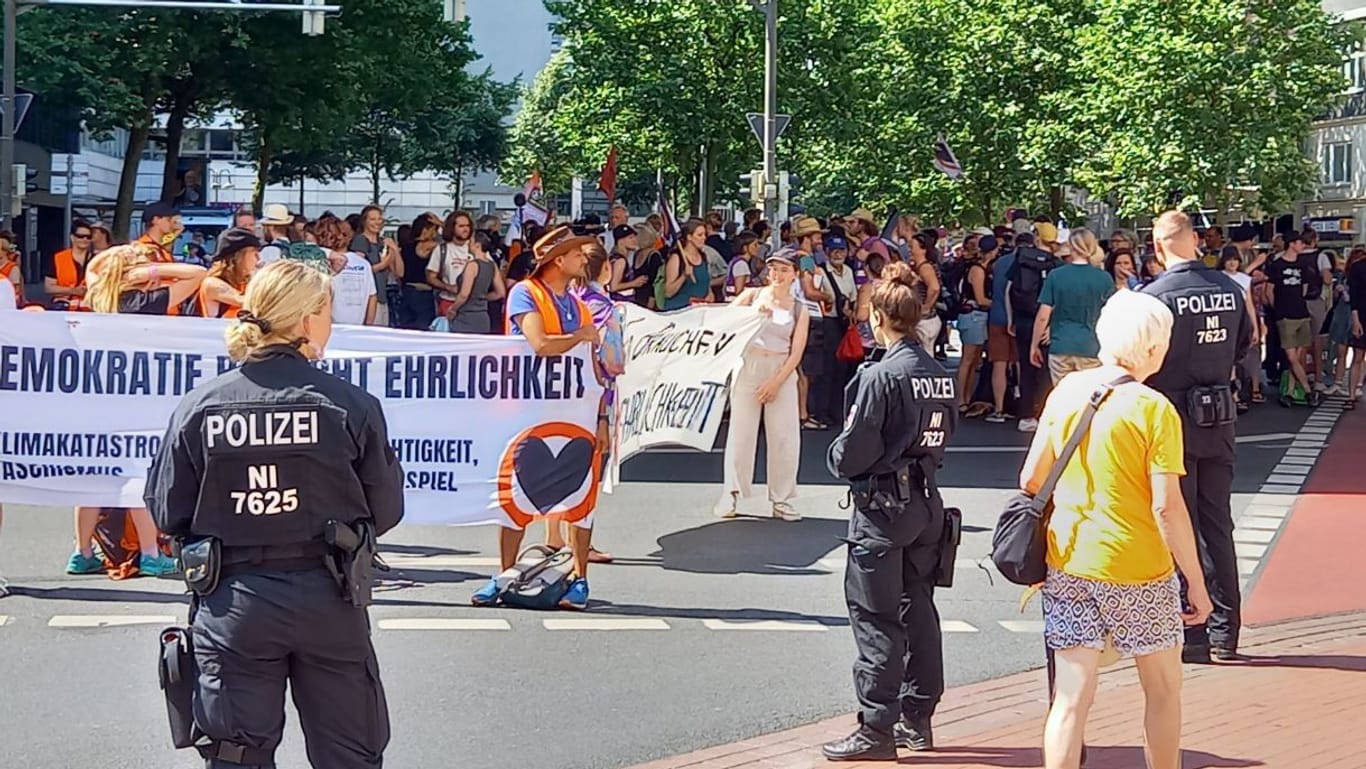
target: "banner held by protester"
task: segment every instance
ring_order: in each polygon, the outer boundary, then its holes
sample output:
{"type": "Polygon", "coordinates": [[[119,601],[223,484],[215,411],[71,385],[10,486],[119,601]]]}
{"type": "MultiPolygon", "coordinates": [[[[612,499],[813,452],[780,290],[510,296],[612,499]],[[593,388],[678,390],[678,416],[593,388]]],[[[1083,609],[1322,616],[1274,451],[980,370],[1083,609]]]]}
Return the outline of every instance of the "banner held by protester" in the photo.
{"type": "MultiPolygon", "coordinates": [[[[594,503],[601,471],[591,461],[601,387],[594,376],[587,346],[564,356],[537,358],[521,338],[442,335],[364,327],[337,326],[320,367],[377,396],[388,420],[390,443],[404,469],[408,523],[480,524],[571,511],[594,503]]],[[[54,506],[141,507],[144,479],[174,410],[187,392],[234,366],[223,351],[223,320],[123,315],[11,314],[0,327],[0,384],[7,415],[0,432],[0,502],[54,506]]],[[[303,426],[244,423],[213,425],[225,441],[287,442],[303,426]]]]}

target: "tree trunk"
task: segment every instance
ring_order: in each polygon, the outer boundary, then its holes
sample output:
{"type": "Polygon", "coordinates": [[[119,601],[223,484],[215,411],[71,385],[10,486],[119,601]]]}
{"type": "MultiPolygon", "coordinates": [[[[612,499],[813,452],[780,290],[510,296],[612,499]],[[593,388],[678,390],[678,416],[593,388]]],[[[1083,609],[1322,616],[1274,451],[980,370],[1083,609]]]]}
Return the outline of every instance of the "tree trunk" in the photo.
{"type": "Polygon", "coordinates": [[[268,173],[273,151],[270,144],[269,132],[263,128],[258,141],[256,164],[256,179],[254,184],[252,200],[253,211],[260,213],[263,209],[263,202],[268,182],[268,173]]]}
{"type": "Polygon", "coordinates": [[[464,191],[463,166],[463,160],[457,157],[455,164],[453,182],[453,210],[462,210],[464,207],[463,195],[464,191]]]}
{"type": "Polygon", "coordinates": [[[149,107],[147,115],[135,125],[130,127],[121,172],[113,224],[113,236],[116,242],[126,242],[129,238],[132,213],[140,163],[149,138],[152,115],[149,107]]]}
{"type": "Polygon", "coordinates": [[[298,214],[301,216],[307,216],[304,212],[305,206],[305,185],[306,177],[302,174],[299,178],[299,205],[298,214]]]}
{"type": "Polygon", "coordinates": [[[1059,218],[1062,211],[1065,200],[1063,187],[1059,185],[1050,186],[1049,193],[1049,199],[1050,213],[1052,220],[1056,222],[1059,218]]]}
{"type": "Polygon", "coordinates": [[[181,143],[188,115],[193,102],[193,92],[188,89],[176,94],[174,103],[168,114],[166,128],[166,153],[160,197],[163,200],[172,200],[177,193],[178,166],[181,150],[181,143]]]}

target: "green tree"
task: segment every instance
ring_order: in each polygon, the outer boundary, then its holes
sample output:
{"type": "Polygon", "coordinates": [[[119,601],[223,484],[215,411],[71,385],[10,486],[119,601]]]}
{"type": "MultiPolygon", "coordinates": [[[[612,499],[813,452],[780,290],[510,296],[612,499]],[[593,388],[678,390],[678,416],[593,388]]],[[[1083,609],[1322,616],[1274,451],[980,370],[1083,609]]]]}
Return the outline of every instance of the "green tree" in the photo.
{"type": "Polygon", "coordinates": [[[1218,0],[1196,0],[1175,4],[1156,4],[1146,0],[1107,0],[1095,3],[1095,20],[1078,34],[1078,81],[1086,84],[1073,101],[1081,134],[1091,141],[1076,170],[1075,181],[1112,201],[1127,216],[1149,214],[1171,205],[1212,207],[1222,215],[1233,203],[1274,212],[1309,190],[1318,167],[1302,153],[1311,122],[1331,107],[1345,87],[1341,54],[1354,32],[1334,23],[1315,0],[1248,0],[1236,4],[1218,0]]]}

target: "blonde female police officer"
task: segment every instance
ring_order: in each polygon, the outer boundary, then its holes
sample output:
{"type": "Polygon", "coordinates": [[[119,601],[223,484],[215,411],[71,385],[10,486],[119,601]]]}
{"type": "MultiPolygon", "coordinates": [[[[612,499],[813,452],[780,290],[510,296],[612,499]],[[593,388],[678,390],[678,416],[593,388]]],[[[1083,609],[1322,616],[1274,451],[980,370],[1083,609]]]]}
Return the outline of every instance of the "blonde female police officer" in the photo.
{"type": "Polygon", "coordinates": [[[830,472],[850,482],[854,511],[850,520],[845,593],[858,654],[853,670],[861,725],[851,736],[825,744],[823,751],[828,760],[896,760],[898,745],[914,751],[933,748],[930,720],[944,689],[940,625],[932,594],[941,569],[945,513],[934,477],[957,421],[954,380],[919,343],[915,328],[921,314],[912,268],[900,263],[888,265],[871,296],[870,320],[874,337],[887,351],[878,363],[864,363],[846,389],[846,423],[828,451],[830,472]]]}
{"type": "Polygon", "coordinates": [[[403,518],[402,471],[389,445],[385,420],[376,397],[310,364],[321,357],[331,332],[330,279],[314,266],[285,259],[262,268],[250,281],[238,319],[226,330],[228,353],[243,365],[191,391],[177,408],[148,478],[146,501],[160,529],[183,542],[181,559],[196,595],[191,609],[193,649],[199,672],[193,698],[193,723],[204,736],[195,746],[211,768],[272,766],[283,729],[286,680],[292,689],[312,766],[333,769],[380,767],[389,736],[388,713],[363,601],[343,597],[330,540],[342,542],[339,527],[362,537],[391,530],[403,518]],[[214,564],[192,563],[190,553],[206,553],[215,539],[221,552],[214,585],[214,564]]]}

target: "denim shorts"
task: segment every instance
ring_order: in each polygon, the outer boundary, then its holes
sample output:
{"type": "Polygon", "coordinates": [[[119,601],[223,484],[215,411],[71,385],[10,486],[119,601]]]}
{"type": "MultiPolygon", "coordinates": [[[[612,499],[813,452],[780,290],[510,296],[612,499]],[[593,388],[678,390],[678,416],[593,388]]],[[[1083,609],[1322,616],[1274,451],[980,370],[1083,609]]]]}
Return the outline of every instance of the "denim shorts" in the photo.
{"type": "Polygon", "coordinates": [[[986,346],[988,332],[987,327],[988,315],[987,311],[976,311],[960,315],[956,322],[962,345],[986,346]]]}

